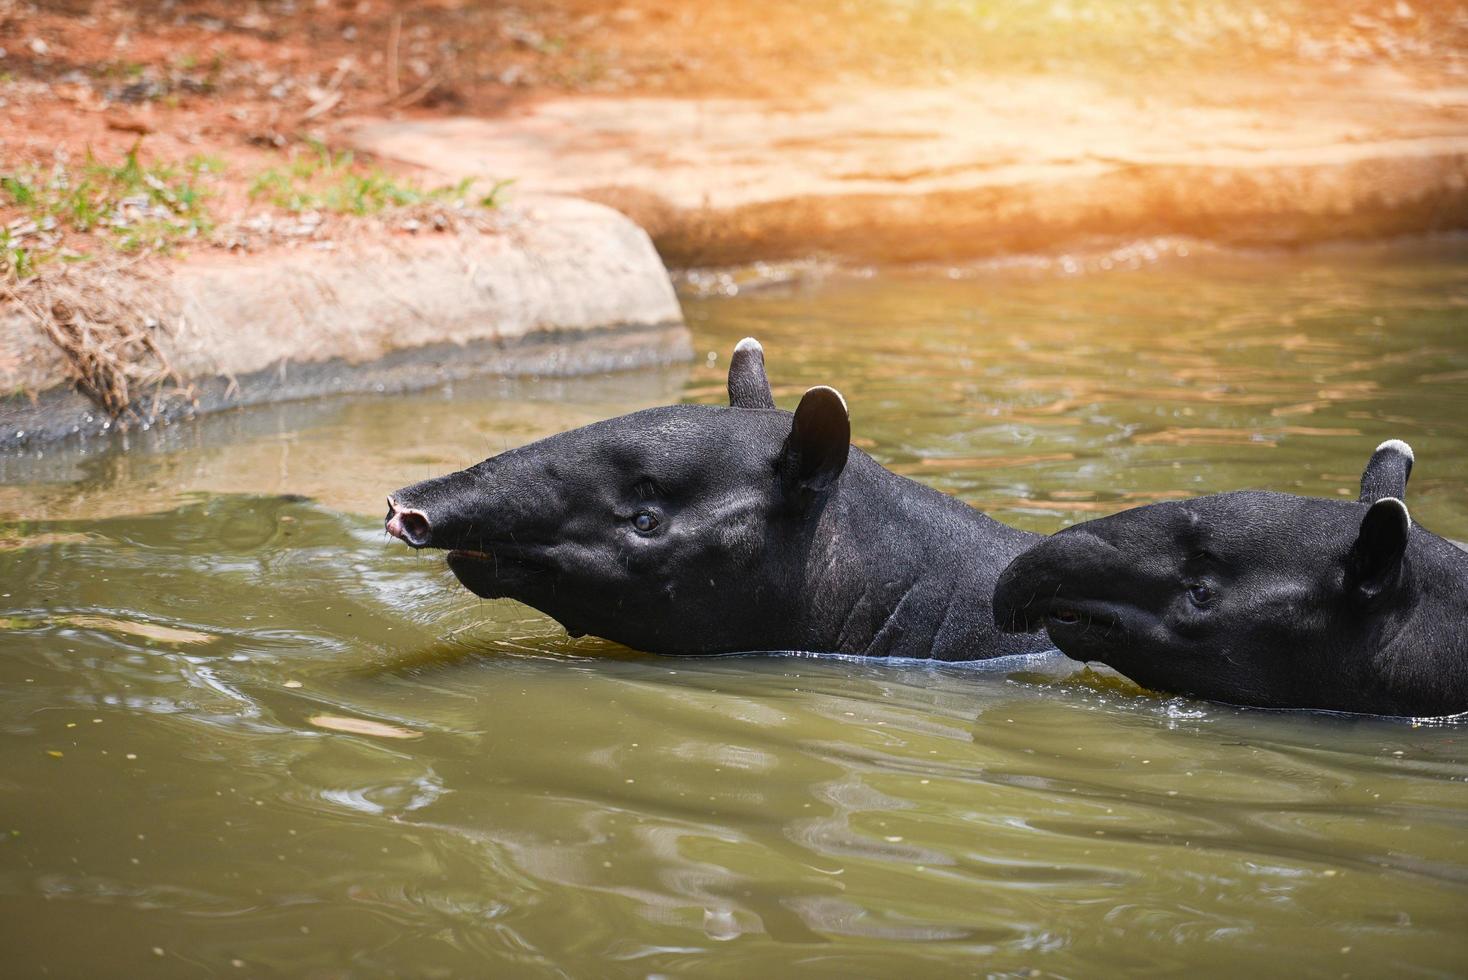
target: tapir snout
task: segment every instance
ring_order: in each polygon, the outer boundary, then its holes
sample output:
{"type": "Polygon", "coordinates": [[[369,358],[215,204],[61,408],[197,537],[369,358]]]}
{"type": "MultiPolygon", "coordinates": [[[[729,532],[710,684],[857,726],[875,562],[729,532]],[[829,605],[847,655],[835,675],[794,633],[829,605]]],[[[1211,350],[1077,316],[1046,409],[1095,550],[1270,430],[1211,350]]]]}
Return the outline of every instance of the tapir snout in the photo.
{"type": "Polygon", "coordinates": [[[1128,607],[1146,590],[1145,573],[1133,563],[1128,561],[1116,545],[1101,534],[1079,528],[1060,532],[1036,545],[1012,561],[997,580],[994,601],[995,625],[1006,632],[1017,633],[1045,628],[1062,629],[1077,627],[1113,631],[1124,624],[1128,607]]]}
{"type": "Polygon", "coordinates": [[[429,518],[421,511],[401,505],[390,495],[387,499],[388,510],[385,520],[385,528],[388,533],[415,548],[427,547],[431,537],[431,524],[429,518]]]}
{"type": "MultiPolygon", "coordinates": [[[[557,535],[559,527],[568,519],[566,500],[586,491],[581,484],[569,486],[546,476],[556,467],[536,454],[521,449],[504,453],[469,468],[402,487],[388,495],[384,526],[387,533],[416,549],[439,549],[449,553],[450,567],[457,571],[469,559],[494,559],[489,567],[505,572],[511,563],[530,558],[557,535]]],[[[466,586],[482,595],[493,590],[479,569],[467,580],[459,575],[466,586]]]]}
{"type": "Polygon", "coordinates": [[[415,548],[434,548],[451,550],[477,546],[477,540],[486,538],[492,532],[484,518],[496,512],[492,486],[486,483],[474,468],[427,480],[398,489],[388,496],[385,531],[415,548]]]}

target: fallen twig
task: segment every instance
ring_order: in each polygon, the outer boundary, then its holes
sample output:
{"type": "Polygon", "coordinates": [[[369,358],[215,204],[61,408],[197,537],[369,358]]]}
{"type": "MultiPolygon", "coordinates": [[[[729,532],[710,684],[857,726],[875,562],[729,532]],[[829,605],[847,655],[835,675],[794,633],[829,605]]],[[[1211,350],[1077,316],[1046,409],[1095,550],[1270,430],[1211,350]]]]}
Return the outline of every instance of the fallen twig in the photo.
{"type": "Polygon", "coordinates": [[[429,94],[439,83],[443,78],[436,74],[429,78],[420,86],[399,99],[389,101],[388,105],[394,108],[405,108],[416,103],[429,94]]]}
{"type": "Polygon", "coordinates": [[[389,102],[396,100],[400,93],[399,78],[399,51],[402,20],[402,15],[399,11],[394,13],[390,23],[387,56],[387,85],[389,102]]]}

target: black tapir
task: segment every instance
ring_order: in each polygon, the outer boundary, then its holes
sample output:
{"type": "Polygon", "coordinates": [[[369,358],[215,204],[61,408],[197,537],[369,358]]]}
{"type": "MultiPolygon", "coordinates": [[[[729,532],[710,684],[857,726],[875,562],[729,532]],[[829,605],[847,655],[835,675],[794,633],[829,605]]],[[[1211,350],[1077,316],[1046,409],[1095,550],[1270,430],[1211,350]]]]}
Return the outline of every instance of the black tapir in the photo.
{"type": "Polygon", "coordinates": [[[1046,539],[1011,563],[998,581],[994,603],[995,621],[1006,629],[1030,630],[1043,625],[1061,651],[1076,660],[1104,662],[1149,688],[1251,706],[1326,709],[1383,714],[1430,716],[1468,711],[1468,550],[1413,524],[1403,499],[1413,459],[1409,446],[1394,439],[1377,448],[1365,470],[1357,503],[1268,492],[1236,492],[1150,505],[1075,525],[1046,539]]]}
{"type": "Polygon", "coordinates": [[[573,635],[592,634],[660,654],[710,654],[747,651],[798,651],[961,660],[1048,649],[1044,634],[1009,635],[996,628],[989,605],[1000,569],[1041,536],[1005,526],[961,502],[889,471],[851,445],[847,405],[833,388],[807,390],[794,414],[775,409],[759,343],[747,338],[736,347],[728,376],[730,406],[680,405],[648,409],[562,433],[495,456],[467,469],[402,488],[389,496],[386,530],[415,548],[447,548],[449,566],[462,584],[481,597],[512,597],[553,617],[573,635]]]}

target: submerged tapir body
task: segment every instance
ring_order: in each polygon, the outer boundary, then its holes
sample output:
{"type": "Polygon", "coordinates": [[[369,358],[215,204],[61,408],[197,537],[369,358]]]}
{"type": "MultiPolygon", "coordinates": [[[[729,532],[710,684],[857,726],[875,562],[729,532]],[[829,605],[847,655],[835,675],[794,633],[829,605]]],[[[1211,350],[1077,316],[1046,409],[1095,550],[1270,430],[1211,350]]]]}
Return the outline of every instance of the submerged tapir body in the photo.
{"type": "Polygon", "coordinates": [[[1413,524],[1402,500],[1413,457],[1406,444],[1394,441],[1380,446],[1363,474],[1361,500],[1351,502],[1264,492],[1236,492],[1142,507],[1064,529],[1015,560],[998,581],[994,609],[998,624],[1023,631],[1043,625],[1060,650],[1076,660],[1103,662],[1153,689],[1254,706],[1308,708],[1423,716],[1468,711],[1468,551],[1413,524]]]}
{"type": "Polygon", "coordinates": [[[565,432],[496,456],[465,470],[405,487],[390,496],[387,530],[413,546],[447,549],[449,565],[462,584],[481,597],[511,597],[547,613],[574,635],[593,634],[653,653],[690,654],[786,650],[962,660],[1049,648],[1043,635],[1008,635],[996,628],[989,606],[998,572],[1040,536],[1006,527],[963,503],[891,472],[851,445],[846,403],[832,388],[811,388],[794,414],[775,409],[758,344],[747,340],[737,348],[728,380],[732,406],[682,405],[650,409],[565,432]]]}

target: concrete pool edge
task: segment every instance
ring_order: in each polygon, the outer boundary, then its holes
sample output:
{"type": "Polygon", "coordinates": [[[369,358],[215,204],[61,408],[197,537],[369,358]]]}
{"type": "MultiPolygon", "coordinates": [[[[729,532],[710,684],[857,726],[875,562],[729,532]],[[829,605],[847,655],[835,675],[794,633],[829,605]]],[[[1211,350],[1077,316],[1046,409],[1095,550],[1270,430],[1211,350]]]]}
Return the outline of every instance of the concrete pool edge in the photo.
{"type": "MultiPolygon", "coordinates": [[[[209,255],[175,264],[140,287],[163,316],[153,333],[160,356],[189,387],[154,386],[132,400],[131,421],[167,420],[254,404],[357,391],[409,390],[476,375],[589,373],[687,361],[691,356],[690,339],[668,274],[644,230],[608,207],[572,198],[538,196],[506,208],[489,234],[472,231],[368,241],[339,251],[289,250],[258,257],[209,255]]],[[[108,430],[113,424],[106,411],[78,390],[67,358],[26,312],[10,308],[0,316],[0,451],[108,430]]]]}
{"type": "Polygon", "coordinates": [[[1195,237],[1222,246],[1297,246],[1468,228],[1468,115],[1459,88],[1446,81],[1387,72],[1189,78],[1159,88],[1136,77],[1121,85],[1083,74],[980,74],[956,76],[943,85],[830,84],[780,98],[557,94],[492,115],[343,120],[340,137],[355,148],[433,170],[448,179],[473,176],[495,166],[520,174],[520,189],[577,195],[614,206],[646,229],[671,267],[692,268],[818,257],[868,263],[964,262],[1020,253],[1072,250],[1096,239],[1131,240],[1162,236],[1195,237]]]}
{"type": "Polygon", "coordinates": [[[1414,152],[1265,166],[1124,165],[1063,181],[1018,182],[1008,186],[893,194],[833,194],[755,203],[719,212],[675,209],[651,196],[614,188],[590,190],[587,196],[623,210],[647,227],[671,266],[679,269],[822,257],[872,264],[961,263],[1032,254],[1063,254],[1107,242],[1128,242],[1159,238],[1188,238],[1220,248],[1303,248],[1449,233],[1468,228],[1468,140],[1460,140],[1436,152],[1414,152]]]}

